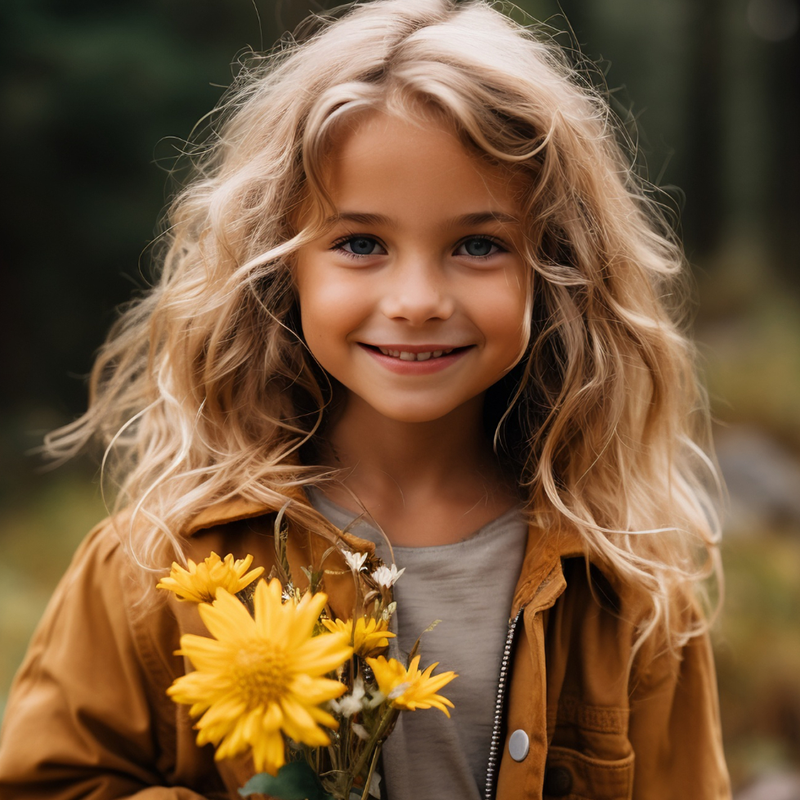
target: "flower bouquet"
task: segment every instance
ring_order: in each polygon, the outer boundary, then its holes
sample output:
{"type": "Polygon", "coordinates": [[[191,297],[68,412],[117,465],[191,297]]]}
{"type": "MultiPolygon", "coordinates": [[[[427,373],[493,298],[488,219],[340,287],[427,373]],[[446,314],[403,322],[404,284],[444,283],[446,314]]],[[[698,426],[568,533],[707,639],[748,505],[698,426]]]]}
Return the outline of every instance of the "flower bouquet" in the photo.
{"type": "Polygon", "coordinates": [[[381,798],[376,767],[383,743],[390,734],[400,711],[437,708],[448,715],[452,703],[437,692],[456,676],[453,671],[432,675],[437,664],[419,670],[418,639],[406,665],[383,655],[392,636],[388,624],[396,608],[391,589],[402,572],[366,552],[359,552],[343,537],[325,552],[316,570],[304,567],[303,587],[294,580],[286,553],[287,531],[278,515],[275,525],[276,565],[265,580],[263,566],[250,570],[253,556],[238,560],[213,553],[200,564],[189,561],[187,570],[174,563],[170,575],[160,581],[157,587],[172,592],[181,600],[196,603],[210,637],[183,634],[178,653],[188,658],[195,670],[176,679],[167,692],[176,703],[188,704],[196,723],[198,745],[213,743],[218,761],[250,752],[257,773],[240,791],[241,796],[264,795],[279,799],[338,800],[381,798]],[[324,590],[324,561],[338,549],[356,585],[356,604],[351,619],[334,619],[324,590]]]}

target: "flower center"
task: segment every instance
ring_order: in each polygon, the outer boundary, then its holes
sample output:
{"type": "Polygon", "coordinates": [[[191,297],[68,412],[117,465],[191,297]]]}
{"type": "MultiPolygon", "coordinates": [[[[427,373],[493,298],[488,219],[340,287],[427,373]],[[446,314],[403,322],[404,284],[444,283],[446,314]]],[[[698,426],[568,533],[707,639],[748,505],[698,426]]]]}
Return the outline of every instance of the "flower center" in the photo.
{"type": "Polygon", "coordinates": [[[232,678],[250,708],[267,705],[272,702],[276,702],[286,695],[290,677],[287,671],[287,657],[284,649],[272,643],[250,641],[246,649],[242,648],[235,655],[232,667],[232,678]]]}

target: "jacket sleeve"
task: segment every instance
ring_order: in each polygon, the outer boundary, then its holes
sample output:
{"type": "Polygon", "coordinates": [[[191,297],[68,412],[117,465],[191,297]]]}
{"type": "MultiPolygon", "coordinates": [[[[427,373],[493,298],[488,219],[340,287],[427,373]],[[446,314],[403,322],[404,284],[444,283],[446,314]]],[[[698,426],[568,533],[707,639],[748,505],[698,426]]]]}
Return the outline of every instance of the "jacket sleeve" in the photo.
{"type": "Polygon", "coordinates": [[[712,653],[708,635],[701,635],[691,639],[684,647],[680,659],[667,651],[645,654],[647,666],[640,672],[632,689],[629,728],[629,736],[635,755],[634,800],[729,800],[731,793],[722,745],[716,680],[712,653]]]}
{"type": "Polygon", "coordinates": [[[56,591],[33,638],[25,660],[14,681],[6,710],[0,746],[0,799],[5,800],[57,800],[134,798],[138,800],[201,800],[205,797],[224,797],[218,778],[196,769],[183,769],[176,765],[174,734],[163,719],[157,719],[158,694],[163,701],[164,675],[158,675],[157,663],[144,664],[141,648],[131,622],[130,574],[128,560],[109,524],[94,530],[79,550],[56,591]]]}

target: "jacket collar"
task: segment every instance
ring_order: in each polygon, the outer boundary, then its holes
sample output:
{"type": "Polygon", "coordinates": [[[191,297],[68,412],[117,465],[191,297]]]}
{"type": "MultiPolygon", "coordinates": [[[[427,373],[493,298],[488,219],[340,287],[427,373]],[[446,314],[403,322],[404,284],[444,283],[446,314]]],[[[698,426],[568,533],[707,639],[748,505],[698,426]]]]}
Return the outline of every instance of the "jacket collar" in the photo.
{"type": "MultiPolygon", "coordinates": [[[[612,583],[616,583],[606,564],[600,562],[588,555],[579,532],[567,529],[555,531],[530,526],[526,550],[512,605],[513,614],[536,599],[537,603],[546,603],[551,594],[557,596],[565,586],[561,564],[563,559],[581,557],[595,565],[612,583]]],[[[272,504],[235,496],[209,506],[184,525],[183,535],[189,537],[202,530],[273,513],[284,504],[272,504]]],[[[287,499],[308,505],[308,500],[302,488],[296,487],[285,493],[287,499]]],[[[347,539],[351,546],[361,550],[372,550],[373,544],[348,534],[347,539]]]]}
{"type": "MultiPolygon", "coordinates": [[[[183,536],[190,537],[202,530],[216,527],[246,519],[262,516],[279,510],[279,506],[273,506],[239,496],[235,496],[212,505],[202,510],[185,525],[182,531],[183,536]]],[[[290,499],[300,499],[300,497],[291,497],[290,499]]]]}

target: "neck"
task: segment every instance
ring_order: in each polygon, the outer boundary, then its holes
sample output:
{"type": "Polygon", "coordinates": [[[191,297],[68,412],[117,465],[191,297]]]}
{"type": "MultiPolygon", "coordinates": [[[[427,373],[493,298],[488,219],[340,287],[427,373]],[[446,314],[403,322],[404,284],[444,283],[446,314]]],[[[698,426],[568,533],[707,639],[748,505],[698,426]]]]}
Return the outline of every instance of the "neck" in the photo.
{"type": "MultiPolygon", "coordinates": [[[[464,536],[516,503],[516,497],[505,481],[482,424],[483,398],[479,397],[437,420],[411,423],[385,418],[352,394],[332,425],[327,438],[329,447],[326,459],[330,465],[342,468],[342,484],[326,487],[326,493],[338,504],[356,511],[363,505],[396,543],[404,543],[392,535],[392,529],[421,531],[420,524],[438,509],[445,516],[455,515],[461,522],[453,535],[464,536]]],[[[430,533],[425,533],[426,543],[431,543],[430,533]]]]}
{"type": "Polygon", "coordinates": [[[482,430],[482,397],[460,407],[443,418],[426,422],[403,422],[384,417],[359,398],[351,396],[332,429],[328,438],[338,466],[344,467],[353,476],[368,472],[386,476],[386,480],[396,482],[409,487],[416,483],[441,482],[456,473],[468,472],[485,465],[487,460],[493,460],[490,446],[482,430]]]}

